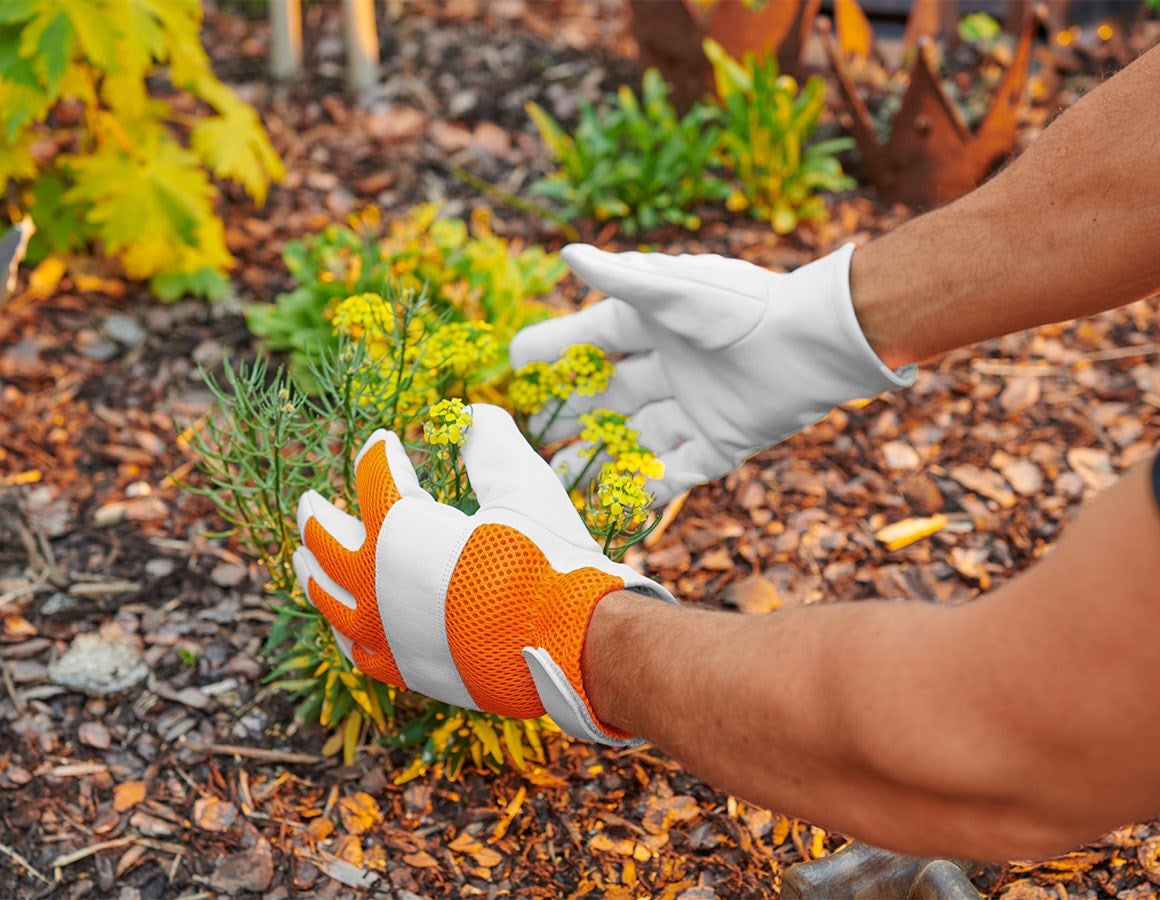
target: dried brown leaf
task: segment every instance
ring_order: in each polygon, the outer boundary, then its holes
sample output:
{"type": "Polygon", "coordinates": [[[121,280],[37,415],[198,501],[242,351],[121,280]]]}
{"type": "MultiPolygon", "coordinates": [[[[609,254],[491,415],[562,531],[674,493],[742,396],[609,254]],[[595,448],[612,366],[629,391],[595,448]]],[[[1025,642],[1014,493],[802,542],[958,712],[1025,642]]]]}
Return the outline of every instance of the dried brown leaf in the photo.
{"type": "Polygon", "coordinates": [[[340,816],[347,831],[355,835],[362,835],[384,819],[378,804],[369,794],[360,791],[351,796],[341,798],[338,803],[340,816]]]}
{"type": "Polygon", "coordinates": [[[423,850],[403,856],[403,861],[408,865],[414,868],[438,868],[440,864],[432,855],[423,850]]]}

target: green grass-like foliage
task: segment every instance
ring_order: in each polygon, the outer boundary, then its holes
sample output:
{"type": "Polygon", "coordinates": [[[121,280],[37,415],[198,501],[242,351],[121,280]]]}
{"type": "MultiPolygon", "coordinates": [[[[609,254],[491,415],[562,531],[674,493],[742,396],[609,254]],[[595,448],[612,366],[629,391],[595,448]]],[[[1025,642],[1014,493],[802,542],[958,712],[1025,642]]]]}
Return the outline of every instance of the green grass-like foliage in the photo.
{"type": "Polygon", "coordinates": [[[513,721],[489,714],[460,709],[392,688],[366,677],[343,655],[326,620],[309,604],[295,579],[291,559],[299,540],[296,524],[297,501],[310,488],[355,510],[354,453],[377,427],[387,427],[410,437],[409,446],[422,460],[417,471],[427,487],[436,487],[435,455],[413,428],[425,410],[403,412],[399,402],[425,366],[421,355],[407,352],[408,342],[424,343],[439,322],[431,318],[429,301],[423,295],[408,291],[393,299],[395,317],[384,325],[399,360],[412,360],[402,367],[377,365],[364,343],[344,340],[311,360],[315,394],[301,392],[285,368],[273,368],[265,357],[251,364],[226,365],[222,380],[205,376],[218,404],[191,440],[204,478],[188,489],[210,498],[244,550],[266,565],[275,618],[264,649],[272,667],[269,682],[295,699],[297,720],[320,723],[334,734],[323,751],[354,760],[357,746],[375,738],[410,752],[410,763],[399,780],[417,777],[433,767],[454,778],[466,762],[497,770],[509,759],[520,768],[532,760],[544,760],[541,735],[552,726],[547,721],[513,721]]]}
{"type": "MultiPolygon", "coordinates": [[[[409,761],[397,779],[403,782],[433,769],[453,779],[466,763],[498,771],[507,761],[519,768],[545,759],[544,734],[557,731],[548,719],[519,721],[456,707],[383,685],[356,669],[341,650],[327,622],[307,600],[295,578],[291,558],[299,542],[295,513],[300,495],[312,488],[357,514],[354,465],[356,451],[377,427],[393,430],[405,441],[421,484],[438,500],[472,514],[478,507],[458,454],[462,426],[470,423],[463,403],[475,379],[464,370],[488,355],[473,356],[471,348],[495,343],[490,331],[465,332],[446,309],[440,314],[425,292],[394,288],[385,295],[356,295],[343,302],[345,320],[357,314],[362,333],[357,341],[341,331],[336,345],[311,359],[313,393],[302,392],[286,368],[273,368],[265,356],[250,364],[226,365],[222,379],[204,375],[217,403],[190,441],[204,477],[187,488],[210,499],[242,548],[265,565],[275,618],[264,650],[272,666],[268,681],[295,699],[297,720],[319,723],[332,734],[323,749],[353,762],[359,746],[374,738],[409,752],[409,761]]],[[[655,525],[641,472],[656,472],[656,457],[638,445],[625,417],[601,410],[585,428],[594,459],[606,453],[613,457],[591,489],[576,495],[585,523],[610,557],[619,558],[655,525]]],[[[561,413],[573,391],[593,393],[606,386],[613,369],[598,349],[586,344],[566,352],[555,365],[537,364],[504,380],[523,385],[521,410],[561,413]]]]}
{"type": "Polygon", "coordinates": [[[533,191],[559,202],[564,218],[583,217],[602,222],[616,218],[627,235],[668,223],[694,230],[701,225],[695,210],[700,203],[725,199],[730,192],[727,185],[708,171],[714,167],[713,153],[720,133],[717,110],[711,105],[699,103],[680,118],[668,98],[669,88],[657,70],[651,68],[644,74],[640,99],[627,85],[607,97],[598,108],[587,102],[582,106],[579,124],[570,136],[543,108],[529,101],[525,107],[559,168],[534,186],[533,191]]]}
{"type": "Polygon", "coordinates": [[[836,154],[854,146],[850,137],[810,143],[824,108],[825,82],[818,76],[811,77],[800,90],[795,78],[779,74],[775,55],[747,53],[739,63],[714,41],[707,39],[703,47],[712,65],[717,93],[724,111],[725,123],[719,146],[719,156],[739,181],[739,191],[730,196],[730,209],[749,209],[754,216],[768,221],[778,234],[790,234],[802,220],[823,220],[828,213],[819,191],[838,191],[853,188],[855,183],[845,175],[836,154]]]}
{"type": "Polygon", "coordinates": [[[291,352],[291,371],[299,384],[311,390],[320,389],[313,370],[322,356],[333,351],[338,341],[329,318],[335,304],[350,295],[379,290],[386,281],[407,290],[426,289],[432,306],[456,320],[491,323],[503,351],[493,374],[498,374],[506,364],[506,345],[517,329],[547,316],[547,308],[536,299],[549,293],[568,270],[560,258],[536,246],[517,251],[506,239],[491,232],[488,210],[476,209],[470,226],[457,219],[439,217],[436,204],[423,204],[387,222],[376,207],[369,207],[344,225],[330,224],[321,233],[286,244],[284,260],[298,287],[279,296],[273,304],[256,304],[247,311],[248,326],[273,350],[291,352]]]}
{"type": "Polygon", "coordinates": [[[214,205],[217,192],[209,176],[235,181],[261,203],[271,181],[281,179],[283,167],[255,111],[215,76],[200,40],[202,13],[199,0],[5,0],[0,5],[0,181],[8,184],[16,213],[30,212],[38,227],[29,249],[31,258],[96,248],[118,261],[129,278],[152,279],[153,290],[167,300],[190,291],[214,296],[226,288],[224,273],[232,261],[214,205]]]}

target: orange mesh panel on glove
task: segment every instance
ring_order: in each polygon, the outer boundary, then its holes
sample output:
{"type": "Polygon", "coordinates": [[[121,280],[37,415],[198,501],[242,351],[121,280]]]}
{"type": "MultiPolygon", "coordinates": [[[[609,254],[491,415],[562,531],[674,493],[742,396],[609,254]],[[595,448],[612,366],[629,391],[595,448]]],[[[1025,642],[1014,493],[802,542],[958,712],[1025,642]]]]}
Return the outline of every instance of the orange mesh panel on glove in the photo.
{"type": "MultiPolygon", "coordinates": [[[[538,547],[522,533],[506,525],[481,525],[471,536],[463,550],[449,584],[446,602],[446,623],[448,643],[457,668],[471,696],[482,709],[519,719],[543,716],[544,709],[521,653],[525,646],[546,648],[585,702],[580,664],[584,639],[592,613],[598,601],[609,592],[623,588],[623,580],[588,566],[563,575],[554,570],[538,547]]],[[[588,705],[594,722],[600,721],[588,705]]]]}
{"type": "Polygon", "coordinates": [[[371,678],[402,688],[406,687],[385,636],[376,596],[375,580],[376,548],[379,532],[389,510],[401,497],[390,471],[384,445],[381,441],[370,449],[357,468],[357,494],[362,504],[361,512],[366,532],[364,543],[355,551],[348,550],[314,518],[308,520],[303,537],[306,545],[327,573],[356,598],[356,608],[352,609],[331,596],[312,577],[308,589],[311,600],[336,630],[354,642],[352,654],[355,664],[371,678]]]}

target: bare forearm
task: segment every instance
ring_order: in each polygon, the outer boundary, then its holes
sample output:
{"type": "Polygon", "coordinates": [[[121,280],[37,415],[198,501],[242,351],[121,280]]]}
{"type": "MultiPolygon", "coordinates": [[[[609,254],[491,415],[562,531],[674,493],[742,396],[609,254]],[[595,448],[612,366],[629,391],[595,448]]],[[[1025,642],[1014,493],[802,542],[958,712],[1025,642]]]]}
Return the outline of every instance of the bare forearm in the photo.
{"type": "Polygon", "coordinates": [[[1153,714],[1115,708],[1108,701],[1129,678],[1138,685],[1158,683],[1160,668],[1151,639],[1160,623],[1160,595],[1153,565],[1160,542],[1160,518],[1139,468],[1086,511],[1059,549],[1030,572],[981,601],[954,610],[915,604],[861,603],[808,608],[758,617],[666,607],[615,594],[597,606],[584,650],[584,680],[597,713],[615,726],[647,736],[711,782],[735,794],[892,849],[991,858],[1050,855],[1100,831],[1160,809],[1160,783],[1146,749],[1160,739],[1160,723],[1153,714]]]}
{"type": "Polygon", "coordinates": [[[1155,48],[1092,93],[1052,124],[1026,153],[992,180],[953,204],[915,220],[859,250],[852,259],[851,287],[859,320],[873,348],[894,367],[970,343],[1037,325],[1090,314],[1151,295],[1160,287],[1160,104],[1160,48],[1155,48]]]}

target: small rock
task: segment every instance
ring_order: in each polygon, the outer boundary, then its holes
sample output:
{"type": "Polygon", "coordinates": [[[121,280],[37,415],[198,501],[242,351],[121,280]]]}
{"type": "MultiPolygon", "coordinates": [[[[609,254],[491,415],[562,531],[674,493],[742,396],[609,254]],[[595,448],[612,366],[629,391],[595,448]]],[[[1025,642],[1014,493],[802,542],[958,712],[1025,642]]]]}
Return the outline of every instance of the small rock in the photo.
{"type": "Polygon", "coordinates": [[[149,671],[141,655],[138,641],[115,624],[105,625],[99,632],[78,635],[65,653],[49,664],[48,673],[54,683],[93,696],[100,696],[124,691],[142,682],[147,676],[149,671]]]}
{"type": "Polygon", "coordinates": [[[103,328],[105,335],[128,349],[132,349],[144,342],[147,336],[147,332],[138,319],[125,315],[116,314],[105,317],[103,321],[103,328]]]}
{"type": "Polygon", "coordinates": [[[244,566],[228,563],[221,563],[212,570],[210,577],[214,583],[222,587],[235,587],[242,583],[248,576],[248,570],[244,566]]]}
{"type": "Polygon", "coordinates": [[[40,613],[44,616],[52,616],[75,610],[80,604],[78,600],[68,594],[61,592],[56,592],[49,597],[41,607],[40,613]]]}
{"type": "Polygon", "coordinates": [[[88,329],[82,329],[77,335],[74,344],[81,354],[91,359],[102,362],[110,360],[118,354],[118,348],[115,343],[100,336],[95,332],[88,329]]]}
{"type": "Polygon", "coordinates": [[[447,117],[455,119],[462,118],[468,113],[475,109],[478,104],[478,97],[474,90],[462,89],[454,93],[448,101],[447,108],[447,117]]]}
{"type": "Polygon", "coordinates": [[[171,559],[164,557],[159,557],[148,560],[145,564],[144,569],[146,574],[152,577],[159,578],[163,578],[169,576],[176,568],[176,563],[171,559]]]}
{"type": "Polygon", "coordinates": [[[115,501],[105,504],[96,510],[93,516],[93,525],[97,527],[106,527],[117,524],[125,519],[125,503],[118,501],[115,501]]]}
{"type": "Polygon", "coordinates": [[[269,887],[273,879],[273,857],[269,842],[262,837],[253,849],[224,857],[218,862],[210,879],[210,887],[231,895],[244,891],[263,892],[269,887]]]}

